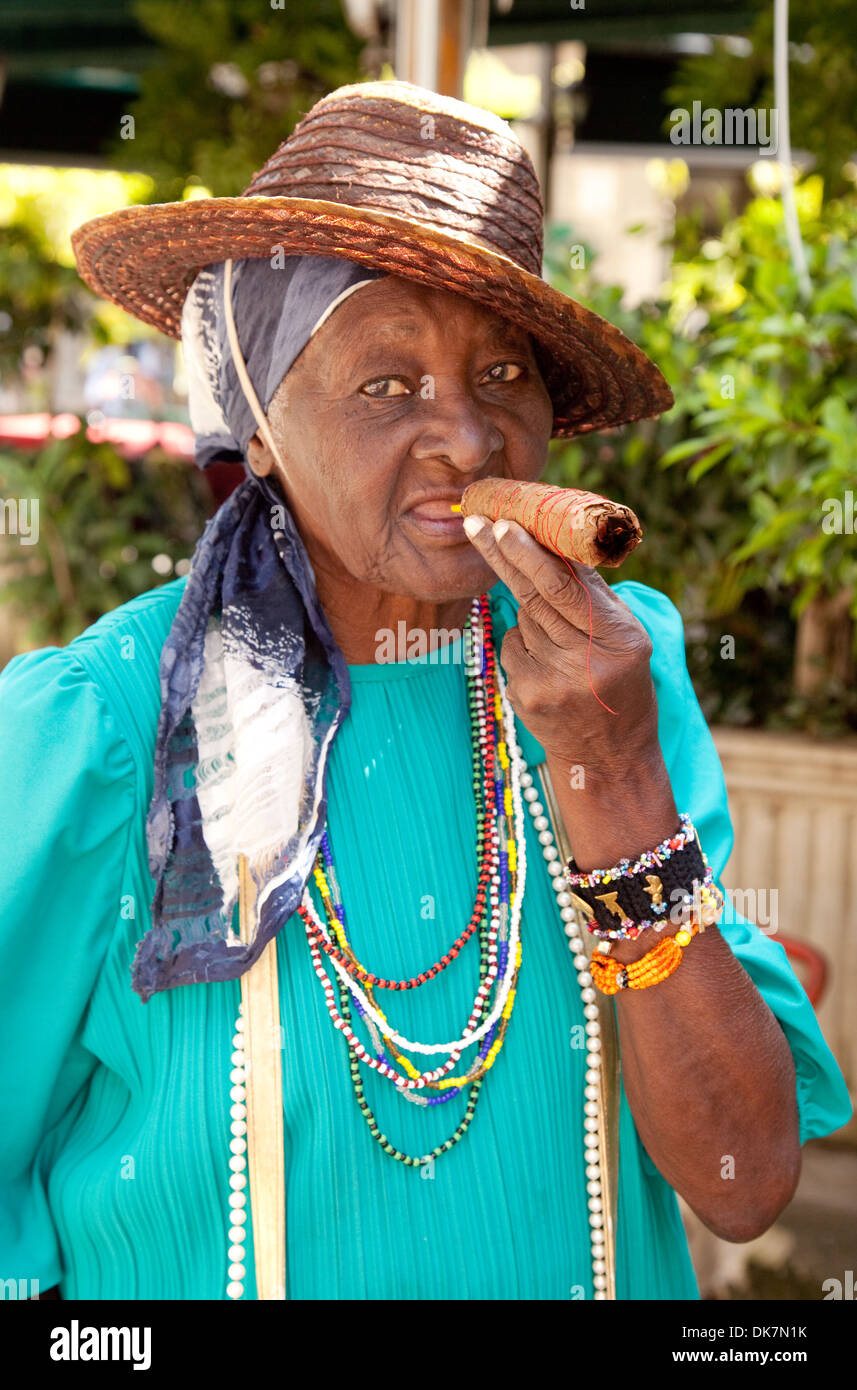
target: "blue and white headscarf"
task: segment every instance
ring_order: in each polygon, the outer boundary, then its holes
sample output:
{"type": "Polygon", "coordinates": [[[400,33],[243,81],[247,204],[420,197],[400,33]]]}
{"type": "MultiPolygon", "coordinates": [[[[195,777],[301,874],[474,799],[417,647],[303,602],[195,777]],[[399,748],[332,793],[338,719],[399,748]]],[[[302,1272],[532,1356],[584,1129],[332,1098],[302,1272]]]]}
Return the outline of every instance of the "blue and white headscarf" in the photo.
{"type": "Polygon", "coordinates": [[[145,1003],[154,993],[186,984],[236,978],[245,972],[297,908],[311,872],[326,818],[326,769],[332,740],[351,704],[347,667],[318,601],[312,566],[278,486],[253,474],[245,461],[249,441],[258,430],[278,457],[265,417],[277,387],[311,337],[347,295],[384,274],[335,257],[272,257],[209,266],[197,276],[187,296],[181,329],[198,466],[224,460],[243,463],[247,477],[209,521],[195,550],[188,580],[160,659],[161,707],[156,743],[154,792],[147,823],[150,871],[156,884],[150,929],[137,946],[132,984],[145,1003]],[[233,930],[241,854],[246,855],[256,909],[254,934],[244,943],[233,930]]]}

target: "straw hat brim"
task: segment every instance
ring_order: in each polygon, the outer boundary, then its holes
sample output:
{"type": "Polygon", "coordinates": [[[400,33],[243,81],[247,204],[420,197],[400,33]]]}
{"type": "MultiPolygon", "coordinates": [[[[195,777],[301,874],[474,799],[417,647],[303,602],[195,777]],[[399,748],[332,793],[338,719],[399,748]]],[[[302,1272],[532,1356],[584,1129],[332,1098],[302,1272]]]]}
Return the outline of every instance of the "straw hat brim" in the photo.
{"type": "Polygon", "coordinates": [[[80,275],[90,288],[171,337],[180,338],[182,307],[190,284],[202,267],[231,258],[271,258],[280,246],[284,255],[340,256],[369,267],[466,296],[523,328],[535,338],[539,364],[554,405],[554,437],[563,438],[655,416],[673,406],[674,397],[660,370],[622,331],[503,255],[474,240],[377,210],[337,202],[281,196],[200,199],[177,203],[128,207],[91,220],[73,232],[72,242],[80,275]]]}

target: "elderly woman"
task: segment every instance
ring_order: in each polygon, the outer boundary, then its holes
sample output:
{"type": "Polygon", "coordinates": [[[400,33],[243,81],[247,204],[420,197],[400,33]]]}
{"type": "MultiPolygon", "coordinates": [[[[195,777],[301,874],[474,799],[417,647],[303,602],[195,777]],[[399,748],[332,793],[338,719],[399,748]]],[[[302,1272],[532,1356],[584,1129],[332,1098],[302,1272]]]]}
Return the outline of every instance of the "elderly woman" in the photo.
{"type": "Polygon", "coordinates": [[[541,281],[541,200],[531,163],[503,121],[401,82],[342,88],[316,105],[240,198],[125,210],[80,229],[75,242],[81,271],[93,287],[184,341],[199,462],[243,461],[248,475],[207,526],[188,575],[112,611],[68,646],[15,658],[2,677],[3,1021],[13,1048],[3,1088],[1,1275],[58,1286],[64,1299],[536,1299],[697,1297],[675,1192],[722,1237],[743,1242],[768,1228],[795,1192],[802,1142],[841,1126],[851,1113],[846,1088],[781,947],[739,917],[717,924],[663,913],[670,885],[684,902],[708,860],[719,875],[732,845],[722,773],[685,668],[681,619],[667,598],[635,582],[608,587],[591,567],[564,563],[517,524],[455,514],[466,485],[483,477],[538,480],[550,439],[658,413],[672,402],[659,371],[617,331],[541,281]],[[597,978],[612,981],[623,1065],[620,1090],[604,1095],[597,978]],[[619,1159],[614,1273],[605,1205],[602,1139],[615,1100],[619,1159]],[[248,1012],[261,1004],[276,1027],[275,1077],[248,1055],[248,1012]],[[279,1101],[248,1108],[252,1083],[279,1101]],[[285,1217],[282,1263],[270,1224],[285,1217]],[[591,965],[584,943],[593,933],[604,954],[591,965]]]}

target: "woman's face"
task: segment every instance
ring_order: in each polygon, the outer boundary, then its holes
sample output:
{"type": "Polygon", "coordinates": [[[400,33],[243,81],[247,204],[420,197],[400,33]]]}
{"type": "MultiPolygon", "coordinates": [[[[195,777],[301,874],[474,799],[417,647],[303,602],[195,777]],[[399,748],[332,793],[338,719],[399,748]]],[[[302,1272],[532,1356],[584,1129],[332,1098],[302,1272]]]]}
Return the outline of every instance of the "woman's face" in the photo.
{"type": "Polygon", "coordinates": [[[463,297],[389,276],[365,286],[345,300],[310,341],[284,379],[271,404],[268,419],[283,462],[282,474],[258,436],[251,441],[249,459],[256,473],[276,472],[315,568],[342,569],[353,579],[391,593],[440,602],[467,597],[491,586],[497,578],[464,535],[461,519],[449,509],[470,482],[488,475],[535,481],[545,464],[554,413],[527,333],[463,297]]]}

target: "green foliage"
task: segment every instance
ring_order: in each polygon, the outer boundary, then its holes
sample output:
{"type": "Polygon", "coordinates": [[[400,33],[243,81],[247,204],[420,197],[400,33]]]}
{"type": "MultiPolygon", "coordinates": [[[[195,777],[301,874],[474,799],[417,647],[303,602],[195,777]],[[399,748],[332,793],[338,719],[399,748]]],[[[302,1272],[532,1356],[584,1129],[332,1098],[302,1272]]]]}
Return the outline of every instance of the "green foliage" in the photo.
{"type": "Polygon", "coordinates": [[[82,423],[80,431],[66,439],[55,440],[33,454],[0,452],[0,496],[4,499],[38,499],[38,538],[36,544],[23,544],[7,524],[0,546],[4,574],[3,599],[28,621],[28,632],[33,642],[63,644],[73,638],[105,612],[174,577],[175,563],[189,558],[212,507],[207,483],[192,467],[152,451],[142,460],[125,461],[110,445],[89,443],[82,423]],[[152,568],[153,557],[166,554],[174,565],[165,575],[152,568]]]}
{"type": "Polygon", "coordinates": [[[0,228],[0,373],[5,379],[17,372],[25,349],[37,349],[40,357],[46,357],[52,349],[56,333],[62,329],[75,330],[81,327],[85,318],[84,308],[86,301],[76,272],[59,263],[44,247],[38,234],[22,222],[0,228]]]}
{"type": "MultiPolygon", "coordinates": [[[[691,221],[678,229],[672,275],[660,301],[623,310],[620,289],[597,285],[591,270],[568,272],[570,229],[556,227],[549,241],[545,266],[558,287],[616,323],[658,363],[674,390],[676,405],[659,419],[553,446],[549,476],[565,485],[592,487],[627,503],[639,514],[646,540],[623,567],[622,577],[652,583],[680,605],[687,619],[690,664],[703,689],[713,679],[707,714],[735,722],[799,722],[817,714],[795,700],[789,684],[795,619],[815,595],[850,591],[857,617],[857,562],[853,535],[822,528],[831,503],[855,488],[857,367],[857,203],[854,195],[822,204],[820,179],[812,176],[797,188],[798,202],[813,288],[810,302],[803,303],[790,261],[779,200],[757,197],[713,239],[701,240],[691,221]],[[722,661],[716,648],[723,633],[740,636],[733,661],[722,661]],[[776,633],[776,652],[788,651],[788,660],[776,660],[770,639],[776,633]]],[[[834,706],[827,723],[857,728],[857,706],[846,690],[826,690],[834,706]]]]}
{"type": "Polygon", "coordinates": [[[96,298],[77,276],[68,236],[72,227],[119,204],[144,197],[149,182],[141,176],[119,175],[113,172],[4,164],[0,172],[3,195],[0,199],[0,376],[7,387],[25,368],[26,384],[33,405],[50,407],[49,371],[39,374],[40,365],[47,369],[59,332],[85,330],[94,346],[152,335],[155,331],[136,322],[113,305],[96,298]]]}
{"type": "Polygon", "coordinates": [[[135,11],[141,24],[160,44],[159,60],[143,76],[140,96],[130,109],[135,121],[134,139],[117,138],[111,154],[123,167],[146,170],[155,180],[153,201],[180,200],[188,182],[202,185],[216,196],[238,195],[313,103],[334,87],[360,79],[359,58],[363,43],[347,28],[339,0],[304,0],[299,6],[284,0],[282,9],[254,0],[137,0],[135,11]]]}
{"type": "Polygon", "coordinates": [[[715,242],[704,242],[699,255],[677,268],[673,283],[671,311],[698,316],[696,387],[700,397],[682,453],[669,449],[660,462],[666,467],[684,457],[694,484],[714,470],[735,484],[746,503],[749,523],[744,542],[726,553],[733,583],[743,592],[760,581],[794,587],[796,615],[817,595],[852,590],[857,617],[857,561],[852,536],[824,528],[826,500],[842,499],[854,482],[857,434],[853,411],[857,394],[857,203],[854,195],[822,204],[820,180],[814,175],[798,187],[798,203],[812,284],[811,298],[803,303],[786,244],[780,201],[757,197],[715,242]]]}
{"type": "MultiPolygon", "coordinates": [[[[791,0],[789,11],[790,64],[789,68],[791,141],[794,148],[803,148],[815,157],[816,168],[833,194],[843,193],[849,185],[842,167],[853,158],[857,143],[857,9],[851,0],[791,0]]],[[[758,0],[758,16],[749,32],[750,51],[743,55],[728,38],[715,39],[712,54],[687,56],[682,62],[665,98],[673,107],[691,110],[694,101],[700,101],[703,108],[773,108],[773,4],[766,0],[758,0]]]]}

